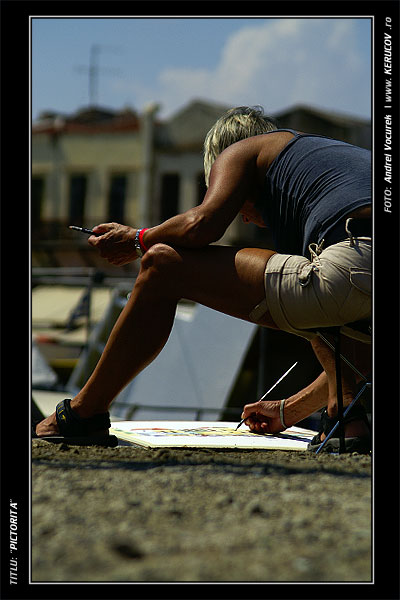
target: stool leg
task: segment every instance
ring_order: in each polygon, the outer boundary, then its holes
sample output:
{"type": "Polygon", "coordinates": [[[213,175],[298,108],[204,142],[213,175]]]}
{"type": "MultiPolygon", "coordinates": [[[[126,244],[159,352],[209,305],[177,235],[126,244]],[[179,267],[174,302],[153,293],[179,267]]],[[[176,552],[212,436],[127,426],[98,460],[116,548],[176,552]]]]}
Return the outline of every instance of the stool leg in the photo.
{"type": "MultiPolygon", "coordinates": [[[[368,387],[371,387],[372,383],[368,382],[363,385],[362,388],[350,404],[345,410],[343,414],[344,417],[349,413],[351,409],[361,396],[368,387]]],[[[320,453],[325,445],[330,439],[333,435],[337,429],[339,425],[339,420],[335,425],[320,445],[316,451],[316,455],[320,453]]]]}
{"type": "Polygon", "coordinates": [[[345,452],[345,434],[344,429],[343,406],[342,380],[341,375],[340,330],[338,327],[335,332],[335,361],[336,379],[337,401],[338,432],[339,442],[339,453],[345,452]]]}

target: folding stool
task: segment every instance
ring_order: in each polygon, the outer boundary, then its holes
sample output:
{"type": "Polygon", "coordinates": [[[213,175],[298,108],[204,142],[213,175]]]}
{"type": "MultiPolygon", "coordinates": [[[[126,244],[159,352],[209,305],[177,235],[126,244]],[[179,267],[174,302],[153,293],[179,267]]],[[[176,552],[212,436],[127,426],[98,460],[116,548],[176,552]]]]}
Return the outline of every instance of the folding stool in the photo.
{"type": "Polygon", "coordinates": [[[372,384],[370,380],[366,377],[345,357],[341,354],[340,343],[340,337],[341,333],[348,329],[357,331],[359,339],[365,343],[370,343],[372,336],[372,327],[371,320],[363,320],[350,323],[345,326],[339,326],[324,328],[315,328],[317,335],[335,352],[336,384],[337,382],[338,419],[335,425],[317,449],[316,454],[320,452],[338,427],[339,429],[339,453],[344,452],[345,448],[344,423],[344,419],[353,406],[360,398],[367,388],[371,388],[372,384]],[[342,359],[364,382],[360,390],[350,404],[344,411],[343,409],[343,402],[341,372],[341,363],[342,359]],[[330,334],[333,335],[334,340],[333,344],[325,337],[330,334]]]}

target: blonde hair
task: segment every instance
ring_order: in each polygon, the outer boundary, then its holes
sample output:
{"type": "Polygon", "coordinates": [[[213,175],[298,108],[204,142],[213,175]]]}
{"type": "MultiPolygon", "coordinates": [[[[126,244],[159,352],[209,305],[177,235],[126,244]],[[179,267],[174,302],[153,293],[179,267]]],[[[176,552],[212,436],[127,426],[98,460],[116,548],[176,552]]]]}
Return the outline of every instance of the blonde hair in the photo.
{"type": "Polygon", "coordinates": [[[276,130],[277,126],[274,120],[264,114],[264,110],[261,106],[249,107],[244,106],[231,109],[221,116],[207,134],[204,143],[204,170],[206,186],[209,186],[210,171],[213,163],[219,154],[226,148],[232,144],[243,139],[276,130]]]}

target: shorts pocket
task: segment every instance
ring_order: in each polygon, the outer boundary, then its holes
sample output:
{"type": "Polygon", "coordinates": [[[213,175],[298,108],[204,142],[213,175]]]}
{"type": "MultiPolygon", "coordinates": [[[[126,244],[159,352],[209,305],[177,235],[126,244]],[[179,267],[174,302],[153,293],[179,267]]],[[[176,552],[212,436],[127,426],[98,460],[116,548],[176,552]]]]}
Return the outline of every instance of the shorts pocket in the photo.
{"type": "Polygon", "coordinates": [[[350,271],[350,281],[352,285],[360,291],[370,296],[371,294],[371,272],[366,270],[351,268],[350,271]]]}
{"type": "Polygon", "coordinates": [[[371,313],[371,275],[370,271],[355,268],[351,268],[349,275],[349,292],[339,311],[344,323],[348,323],[354,321],[369,317],[371,313]]]}

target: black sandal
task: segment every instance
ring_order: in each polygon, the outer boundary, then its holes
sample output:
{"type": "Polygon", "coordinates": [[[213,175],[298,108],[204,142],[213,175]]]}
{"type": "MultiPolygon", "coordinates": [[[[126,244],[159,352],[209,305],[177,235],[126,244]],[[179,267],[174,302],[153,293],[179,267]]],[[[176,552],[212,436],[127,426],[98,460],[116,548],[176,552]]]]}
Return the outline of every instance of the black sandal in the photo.
{"type": "Polygon", "coordinates": [[[95,415],[89,418],[81,418],[72,409],[70,405],[71,399],[65,399],[57,404],[56,411],[56,417],[60,435],[54,436],[45,436],[41,437],[36,434],[36,428],[38,421],[34,422],[32,426],[32,438],[39,439],[53,443],[58,444],[64,443],[69,445],[88,446],[94,445],[108,447],[116,447],[118,444],[118,439],[114,436],[99,431],[111,428],[110,416],[108,412],[95,415]]]}
{"type": "MultiPolygon", "coordinates": [[[[367,425],[369,433],[363,436],[357,437],[349,437],[345,438],[345,452],[355,452],[363,454],[371,452],[372,447],[370,426],[366,412],[364,408],[360,403],[356,403],[344,418],[344,425],[356,421],[362,421],[367,425]]],[[[316,451],[322,443],[321,434],[324,433],[326,437],[336,424],[338,420],[337,417],[330,418],[325,407],[321,414],[321,424],[319,432],[311,441],[307,446],[307,450],[316,451]]],[[[340,440],[338,436],[338,427],[332,437],[326,443],[321,451],[338,452],[340,447],[340,440]]]]}

